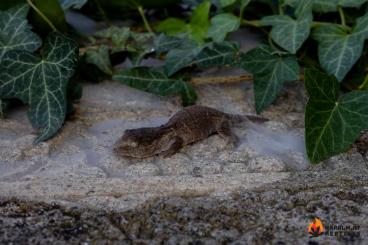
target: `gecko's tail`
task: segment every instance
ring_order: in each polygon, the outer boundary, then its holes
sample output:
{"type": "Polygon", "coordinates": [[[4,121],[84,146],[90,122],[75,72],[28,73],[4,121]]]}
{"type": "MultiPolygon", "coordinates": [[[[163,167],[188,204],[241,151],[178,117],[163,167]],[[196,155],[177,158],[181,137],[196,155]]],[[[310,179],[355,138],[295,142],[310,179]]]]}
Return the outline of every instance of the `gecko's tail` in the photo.
{"type": "Polygon", "coordinates": [[[235,124],[244,122],[249,121],[256,123],[263,123],[269,121],[269,119],[260,116],[254,115],[240,115],[228,114],[230,118],[230,121],[235,124]]]}

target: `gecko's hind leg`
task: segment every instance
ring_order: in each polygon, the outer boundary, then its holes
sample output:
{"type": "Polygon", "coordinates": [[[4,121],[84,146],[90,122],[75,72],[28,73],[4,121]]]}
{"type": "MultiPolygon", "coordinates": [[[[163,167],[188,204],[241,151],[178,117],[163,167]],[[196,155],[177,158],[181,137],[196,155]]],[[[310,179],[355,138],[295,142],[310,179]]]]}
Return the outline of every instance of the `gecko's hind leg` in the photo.
{"type": "Polygon", "coordinates": [[[237,146],[237,145],[239,141],[238,137],[232,132],[231,127],[231,123],[228,121],[223,121],[220,126],[217,130],[217,132],[221,138],[223,138],[227,140],[229,144],[233,146],[233,147],[237,146]]]}
{"type": "Polygon", "coordinates": [[[176,136],[173,142],[168,149],[160,153],[159,156],[163,156],[164,158],[169,157],[173,155],[178,152],[183,145],[183,139],[180,137],[176,136]]]}

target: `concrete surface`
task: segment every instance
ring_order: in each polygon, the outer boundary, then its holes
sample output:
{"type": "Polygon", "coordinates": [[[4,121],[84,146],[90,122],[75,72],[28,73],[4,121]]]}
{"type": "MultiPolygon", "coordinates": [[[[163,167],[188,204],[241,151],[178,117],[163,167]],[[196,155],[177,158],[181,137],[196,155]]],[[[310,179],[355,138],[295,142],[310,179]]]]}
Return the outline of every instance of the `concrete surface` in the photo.
{"type": "MultiPolygon", "coordinates": [[[[112,146],[127,128],[159,125],[181,108],[180,98],[176,96],[162,98],[109,81],[98,84],[85,84],[82,101],[77,105],[76,114],[67,122],[60,133],[53,139],[38,145],[33,144],[35,134],[26,117],[26,107],[19,108],[9,114],[8,118],[0,121],[0,243],[11,244],[119,244],[123,243],[156,244],[163,242],[170,244],[263,244],[267,242],[271,244],[325,244],[348,243],[363,244],[368,236],[368,176],[366,160],[353,149],[315,166],[310,166],[306,160],[303,142],[303,118],[306,95],[302,84],[297,82],[287,84],[277,101],[261,115],[272,119],[263,125],[240,125],[234,130],[241,140],[240,147],[230,148],[224,140],[215,135],[201,142],[185,147],[177,154],[169,158],[154,157],[143,160],[130,160],[116,157],[112,152],[112,146]],[[355,237],[350,234],[342,236],[310,238],[307,232],[308,225],[314,216],[319,216],[325,224],[351,224],[360,226],[360,237],[355,237]]],[[[210,106],[227,112],[243,114],[254,113],[252,83],[238,83],[230,85],[204,85],[197,88],[199,97],[198,104],[210,106]]],[[[218,71],[212,70],[201,75],[235,74],[240,71],[218,71]]],[[[252,39],[243,48],[248,49],[257,43],[252,39]]]]}

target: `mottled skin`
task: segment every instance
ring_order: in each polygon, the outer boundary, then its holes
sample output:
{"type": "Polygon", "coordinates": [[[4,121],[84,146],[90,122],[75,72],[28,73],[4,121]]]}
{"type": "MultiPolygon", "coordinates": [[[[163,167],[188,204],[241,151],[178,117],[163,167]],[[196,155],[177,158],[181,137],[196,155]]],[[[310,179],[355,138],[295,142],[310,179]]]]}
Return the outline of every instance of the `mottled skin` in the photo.
{"type": "Polygon", "coordinates": [[[217,133],[222,137],[228,138],[230,143],[236,143],[237,137],[231,132],[231,125],[249,120],[259,122],[267,121],[267,119],[252,115],[238,115],[228,114],[209,107],[195,105],[186,108],[178,112],[171,117],[167,123],[157,127],[141,128],[126,130],[121,138],[116,142],[114,151],[120,156],[139,158],[144,158],[158,155],[166,157],[174,154],[180,150],[183,146],[206,138],[213,134],[217,133]]]}

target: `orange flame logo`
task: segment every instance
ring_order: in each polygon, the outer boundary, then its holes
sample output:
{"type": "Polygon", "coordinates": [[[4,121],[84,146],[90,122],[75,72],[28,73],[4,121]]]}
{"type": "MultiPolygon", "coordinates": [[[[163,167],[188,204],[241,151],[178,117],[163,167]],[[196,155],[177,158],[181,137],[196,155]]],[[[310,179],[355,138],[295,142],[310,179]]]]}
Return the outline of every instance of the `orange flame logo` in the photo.
{"type": "Polygon", "coordinates": [[[313,222],[309,224],[308,229],[308,233],[312,235],[313,237],[317,237],[324,233],[324,227],[320,219],[318,218],[314,218],[313,222]]]}

